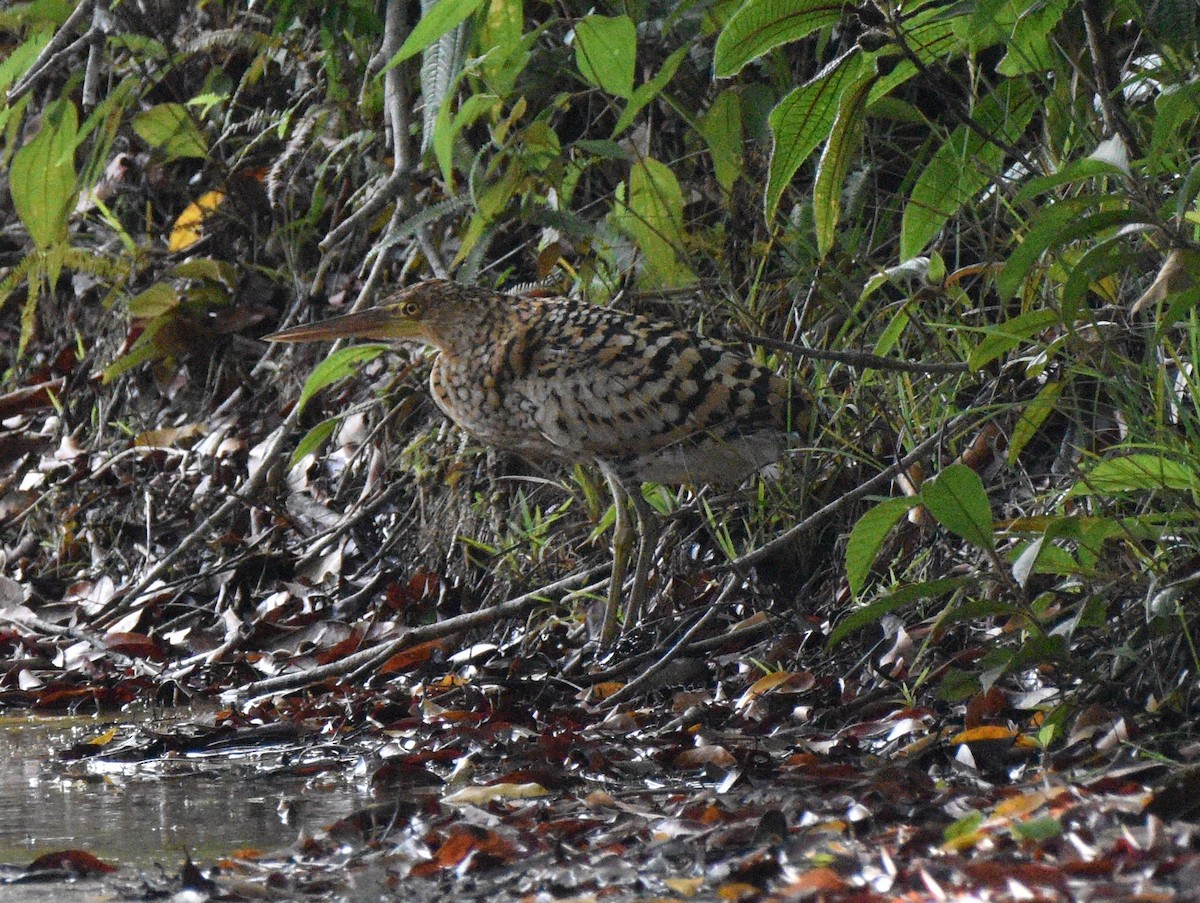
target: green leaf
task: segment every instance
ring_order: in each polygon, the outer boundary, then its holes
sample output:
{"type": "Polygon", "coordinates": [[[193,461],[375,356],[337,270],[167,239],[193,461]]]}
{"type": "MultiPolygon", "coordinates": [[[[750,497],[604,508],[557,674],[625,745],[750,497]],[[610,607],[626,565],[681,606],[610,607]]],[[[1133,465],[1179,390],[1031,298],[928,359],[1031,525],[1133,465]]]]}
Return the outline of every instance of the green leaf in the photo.
{"type": "Polygon", "coordinates": [[[1137,217],[1128,209],[1105,210],[1085,216],[1083,212],[1110,198],[1106,197],[1068,199],[1042,208],[1033,221],[1021,244],[1013,251],[997,279],[997,291],[1003,301],[1016,295],[1028,273],[1046,251],[1052,248],[1061,248],[1079,239],[1097,235],[1107,229],[1133,222],[1137,217]]]}
{"type": "Polygon", "coordinates": [[[67,222],[76,200],[76,175],[73,156],[78,123],[75,107],[71,102],[61,101],[50,105],[43,116],[41,127],[35,137],[13,155],[8,182],[14,206],[36,247],[42,251],[48,250],[51,245],[66,238],[67,222]]]}
{"type": "Polygon", "coordinates": [[[802,164],[822,141],[828,138],[839,109],[839,103],[845,90],[862,72],[863,60],[862,53],[855,48],[828,65],[810,81],[786,95],[769,114],[769,122],[772,138],[770,169],[764,202],[767,220],[774,217],[782,193],[802,164]]]}
{"type": "Polygon", "coordinates": [[[455,140],[462,130],[472,124],[481,116],[499,109],[501,104],[500,98],[496,94],[483,93],[468,96],[451,120],[450,111],[451,95],[447,96],[440,109],[434,128],[432,146],[444,179],[448,188],[454,189],[453,149],[455,140]]]}
{"type": "Polygon", "coordinates": [[[1173,490],[1200,491],[1200,474],[1190,465],[1174,458],[1152,453],[1135,453],[1102,461],[1085,474],[1068,492],[1068,496],[1109,494],[1132,491],[1173,490]]]}
{"type": "Polygon", "coordinates": [[[383,344],[366,344],[346,347],[333,352],[315,368],[306,380],[297,403],[297,408],[302,409],[312,396],[328,385],[354,372],[357,364],[373,359],[389,347],[383,344]]]}
{"type": "Polygon", "coordinates": [[[331,436],[342,417],[338,415],[322,421],[309,430],[299,442],[289,461],[288,470],[293,468],[307,455],[314,452],[331,436]]]}
{"type": "Polygon", "coordinates": [[[518,76],[530,59],[529,47],[522,39],[522,31],[524,24],[524,5],[522,0],[489,0],[481,22],[479,45],[484,54],[481,64],[482,75],[491,93],[503,96],[510,94],[518,76]]]}
{"type": "Polygon", "coordinates": [[[1014,204],[1022,204],[1063,185],[1068,185],[1104,176],[1116,176],[1124,178],[1124,173],[1116,166],[1108,162],[1090,157],[1083,157],[1064,166],[1057,172],[1031,179],[1021,188],[1014,199],[1014,204]]]}
{"type": "Polygon", "coordinates": [[[728,22],[718,37],[714,53],[714,74],[720,78],[733,76],[749,62],[782,44],[800,39],[821,28],[833,26],[841,20],[845,8],[851,4],[834,0],[750,0],[741,6],[728,22]]]}
{"type": "Polygon", "coordinates": [[[1052,839],[1061,836],[1063,832],[1062,826],[1054,816],[1046,815],[1016,823],[1012,827],[1013,834],[1018,839],[1038,842],[1052,839]]]}
{"type": "Polygon", "coordinates": [[[615,138],[631,124],[641,110],[658,96],[673,77],[683,59],[690,50],[690,45],[686,44],[672,53],[664,62],[658,73],[651,79],[639,86],[633,93],[613,130],[611,138],[615,138]]]}
{"type": "Polygon", "coordinates": [[[813,192],[814,222],[819,253],[822,258],[832,249],[840,217],[842,189],[852,160],[861,140],[866,102],[874,75],[862,79],[844,92],[824,150],[818,163],[813,192]]]}
{"type": "Polygon", "coordinates": [[[1046,309],[1027,312],[1002,323],[983,330],[984,337],[972,351],[968,360],[968,367],[971,372],[976,372],[1032,336],[1039,335],[1052,326],[1062,324],[1061,316],[1055,311],[1046,309]]]}
{"type": "Polygon", "coordinates": [[[147,320],[160,316],[177,307],[181,300],[178,293],[173,286],[167,283],[160,282],[152,285],[130,299],[127,306],[129,315],[132,319],[147,320]]]}
{"type": "Polygon", "coordinates": [[[1010,36],[1004,42],[1008,50],[997,66],[997,72],[1008,77],[1013,77],[1051,70],[1060,59],[1049,36],[1067,9],[1068,0],[1042,0],[1033,4],[1019,16],[1010,36]]]}
{"type": "Polygon", "coordinates": [[[634,163],[628,182],[618,186],[612,217],[615,226],[635,240],[642,253],[644,264],[644,277],[648,285],[653,287],[678,286],[694,281],[695,275],[679,258],[677,249],[684,246],[683,215],[683,195],[676,177],[665,164],[648,157],[634,163]]]}
{"type": "Polygon", "coordinates": [[[944,829],[944,837],[946,841],[950,841],[973,834],[979,830],[983,822],[983,816],[982,812],[974,811],[962,817],[944,829]]]}
{"type": "Polygon", "coordinates": [[[168,160],[183,158],[202,158],[207,155],[208,143],[184,104],[176,103],[164,103],[137,114],[132,121],[133,130],[150,146],[162,150],[168,160]]]}
{"type": "Polygon", "coordinates": [[[382,70],[384,72],[404,61],[423,52],[444,35],[467,19],[480,5],[483,0],[437,0],[420,19],[409,34],[399,50],[382,70]]]}
{"type": "Polygon", "coordinates": [[[1048,382],[1033,400],[1026,406],[1013,430],[1007,455],[1008,464],[1014,464],[1022,451],[1053,410],[1066,385],[1063,381],[1048,382]]]}
{"type": "Polygon", "coordinates": [[[832,648],[854,631],[876,624],[884,615],[919,600],[939,597],[968,585],[972,581],[965,577],[954,577],[907,585],[863,607],[856,609],[849,614],[831,631],[827,646],[832,648]]]}
{"type": "Polygon", "coordinates": [[[53,36],[53,30],[45,30],[32,33],[20,46],[13,49],[9,43],[6,48],[6,54],[0,61],[0,94],[6,94],[16,79],[26,73],[39,54],[53,36]]]}
{"type": "Polygon", "coordinates": [[[636,28],[632,20],[626,15],[612,17],[589,15],[579,22],[575,29],[575,52],[577,68],[587,81],[608,93],[628,99],[632,96],[637,43],[636,28]]]}
{"type": "Polygon", "coordinates": [[[717,182],[726,193],[731,192],[735,181],[742,172],[743,137],[741,103],[739,95],[735,89],[729,88],[720,93],[699,120],[698,130],[708,145],[717,182]]]}
{"type": "Polygon", "coordinates": [[[975,471],[963,464],[952,464],[922,486],[920,497],[927,510],[942,526],[976,546],[985,549],[995,549],[995,543],[992,514],[989,501],[981,479],[975,471]]]}
{"type": "Polygon", "coordinates": [[[1024,131],[1037,108],[1036,99],[1023,82],[1005,82],[999,90],[981,100],[973,117],[979,127],[978,131],[963,125],[957,127],[946,142],[938,148],[918,177],[902,217],[900,259],[909,259],[920,254],[951,217],[999,176],[1004,154],[1002,147],[984,139],[979,133],[998,135],[998,139],[1011,142],[1024,131]]]}
{"type": "Polygon", "coordinates": [[[895,525],[919,501],[914,498],[899,497],[882,501],[866,512],[853,527],[848,540],[846,550],[846,570],[851,592],[856,597],[860,594],[884,540],[895,525]]]}

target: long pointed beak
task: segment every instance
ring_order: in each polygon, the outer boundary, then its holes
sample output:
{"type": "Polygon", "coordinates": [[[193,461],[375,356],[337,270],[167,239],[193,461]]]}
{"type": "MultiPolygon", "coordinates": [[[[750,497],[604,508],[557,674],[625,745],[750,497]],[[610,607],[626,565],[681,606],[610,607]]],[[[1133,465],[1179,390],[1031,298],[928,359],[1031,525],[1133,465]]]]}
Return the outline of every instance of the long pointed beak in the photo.
{"type": "Polygon", "coordinates": [[[317,323],[290,328],[264,336],[265,340],[275,342],[302,342],[352,338],[384,340],[410,337],[411,332],[406,332],[391,310],[385,307],[378,307],[355,313],[348,314],[317,323]]]}

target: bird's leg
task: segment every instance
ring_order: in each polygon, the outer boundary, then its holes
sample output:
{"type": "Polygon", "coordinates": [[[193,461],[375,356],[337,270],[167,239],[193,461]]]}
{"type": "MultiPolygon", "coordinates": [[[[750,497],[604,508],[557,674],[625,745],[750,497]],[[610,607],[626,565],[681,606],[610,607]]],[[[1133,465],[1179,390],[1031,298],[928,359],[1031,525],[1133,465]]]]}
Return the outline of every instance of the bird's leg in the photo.
{"type": "Polygon", "coordinates": [[[630,625],[638,624],[646,607],[649,574],[656,548],[658,535],[656,515],[642,493],[640,486],[636,486],[629,494],[637,517],[639,538],[638,555],[626,613],[625,624],[630,625]]]}
{"type": "Polygon", "coordinates": [[[628,493],[617,475],[605,467],[603,471],[613,496],[615,519],[612,546],[613,562],[603,623],[600,635],[600,647],[604,648],[611,644],[617,635],[617,617],[622,595],[624,579],[632,544],[631,528],[628,507],[628,493]]]}

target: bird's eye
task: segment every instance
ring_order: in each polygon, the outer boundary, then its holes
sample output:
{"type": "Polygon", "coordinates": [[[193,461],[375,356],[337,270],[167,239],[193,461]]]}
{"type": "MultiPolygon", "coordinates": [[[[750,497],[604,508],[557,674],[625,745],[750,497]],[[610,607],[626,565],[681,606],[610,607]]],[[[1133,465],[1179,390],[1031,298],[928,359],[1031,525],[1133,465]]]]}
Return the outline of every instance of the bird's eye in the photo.
{"type": "Polygon", "coordinates": [[[416,301],[411,301],[405,303],[402,307],[402,311],[405,316],[412,317],[417,317],[422,309],[416,301]]]}

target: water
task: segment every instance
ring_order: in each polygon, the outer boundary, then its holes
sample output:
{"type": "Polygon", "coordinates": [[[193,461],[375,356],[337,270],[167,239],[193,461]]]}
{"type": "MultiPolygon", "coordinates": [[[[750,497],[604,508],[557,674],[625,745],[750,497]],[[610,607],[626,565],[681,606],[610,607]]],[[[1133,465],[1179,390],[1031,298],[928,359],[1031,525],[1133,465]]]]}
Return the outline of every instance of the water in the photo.
{"type": "MultiPolygon", "coordinates": [[[[368,802],[365,788],[349,779],[356,753],[331,747],[314,755],[298,745],[265,743],[207,754],[173,754],[142,762],[83,761],[63,762],[58,753],[113,727],[113,718],[41,718],[24,716],[0,718],[0,863],[24,866],[43,853],[80,848],[119,868],[122,879],[134,879],[140,871],[178,873],[187,853],[200,866],[241,850],[275,851],[293,844],[302,826],[312,833],[368,802]]],[[[34,900],[115,900],[99,891],[100,882],[83,881],[74,885],[0,885],[0,903],[34,900]]],[[[139,722],[164,732],[168,725],[139,722]]]]}

